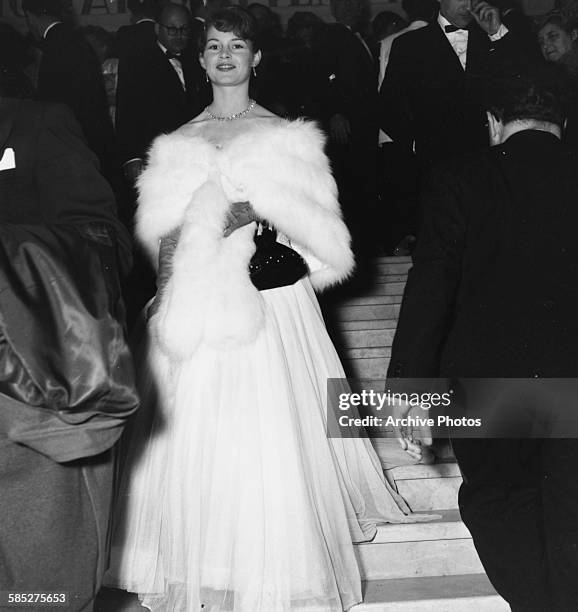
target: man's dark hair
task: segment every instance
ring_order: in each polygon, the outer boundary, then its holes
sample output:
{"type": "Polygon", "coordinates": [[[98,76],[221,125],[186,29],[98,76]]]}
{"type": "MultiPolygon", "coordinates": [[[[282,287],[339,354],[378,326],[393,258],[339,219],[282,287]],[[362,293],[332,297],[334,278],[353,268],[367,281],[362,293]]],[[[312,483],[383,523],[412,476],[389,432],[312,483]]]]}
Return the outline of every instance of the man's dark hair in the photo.
{"type": "Polygon", "coordinates": [[[439,10],[439,3],[435,0],[402,0],[402,8],[407,15],[410,22],[420,20],[428,22],[431,22],[437,14],[439,10]]]}
{"type": "Polygon", "coordinates": [[[207,19],[203,32],[199,39],[199,48],[201,53],[203,52],[207,41],[207,33],[210,27],[212,27],[221,32],[232,32],[241,39],[250,42],[252,46],[253,52],[257,52],[260,48],[259,44],[258,27],[257,21],[249,11],[239,6],[229,6],[217,11],[207,19]]]}
{"type": "Polygon", "coordinates": [[[23,11],[38,15],[44,15],[60,19],[70,16],[72,13],[72,6],[70,0],[22,0],[22,7],[23,11]]]}
{"type": "Polygon", "coordinates": [[[534,69],[531,73],[522,74],[501,79],[495,83],[490,92],[488,108],[493,115],[504,123],[515,121],[531,120],[552,123],[562,127],[566,116],[565,108],[567,101],[568,82],[564,72],[557,66],[549,65],[534,69]]]}

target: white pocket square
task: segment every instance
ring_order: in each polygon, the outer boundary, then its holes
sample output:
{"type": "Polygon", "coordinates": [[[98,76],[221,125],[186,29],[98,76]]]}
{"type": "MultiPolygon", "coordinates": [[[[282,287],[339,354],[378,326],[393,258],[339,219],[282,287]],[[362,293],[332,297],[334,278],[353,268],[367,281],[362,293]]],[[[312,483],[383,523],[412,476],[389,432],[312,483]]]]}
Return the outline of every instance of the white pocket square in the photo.
{"type": "Polygon", "coordinates": [[[8,170],[16,168],[15,158],[15,154],[13,148],[6,148],[2,157],[0,161],[0,171],[8,170]]]}

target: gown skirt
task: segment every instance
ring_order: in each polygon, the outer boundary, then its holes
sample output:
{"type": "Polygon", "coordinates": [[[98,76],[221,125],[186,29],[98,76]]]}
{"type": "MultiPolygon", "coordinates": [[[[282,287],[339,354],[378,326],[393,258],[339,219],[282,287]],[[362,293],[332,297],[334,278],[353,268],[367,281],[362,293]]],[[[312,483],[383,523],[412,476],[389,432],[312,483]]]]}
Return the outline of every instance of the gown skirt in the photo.
{"type": "Polygon", "coordinates": [[[228,612],[341,612],[362,601],[360,574],[352,542],[370,541],[376,534],[376,524],[413,522],[432,518],[411,513],[406,503],[386,481],[379,460],[367,438],[328,438],[326,434],[327,378],[344,378],[344,371],[328,333],[313,289],[307,277],[293,285],[262,292],[266,308],[265,324],[255,343],[230,350],[217,350],[202,344],[188,361],[171,362],[144,332],[136,355],[143,405],[127,439],[123,473],[118,500],[111,561],[105,584],[137,593],[143,605],[155,612],[228,612]]]}

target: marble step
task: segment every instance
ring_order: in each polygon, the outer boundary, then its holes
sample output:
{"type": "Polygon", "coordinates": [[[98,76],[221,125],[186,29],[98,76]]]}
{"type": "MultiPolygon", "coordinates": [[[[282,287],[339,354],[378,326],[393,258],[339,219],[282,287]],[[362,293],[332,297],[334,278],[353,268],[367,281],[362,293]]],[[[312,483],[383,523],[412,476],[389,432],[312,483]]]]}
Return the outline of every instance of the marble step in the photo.
{"type": "MultiPolygon", "coordinates": [[[[413,511],[435,511],[440,508],[458,509],[458,492],[462,482],[462,477],[456,461],[446,461],[427,465],[408,465],[396,467],[388,470],[388,476],[394,480],[398,491],[404,498],[413,511]]],[[[378,451],[380,440],[374,440],[374,446],[381,460],[382,454],[378,451]]]]}
{"type": "Polygon", "coordinates": [[[363,580],[375,580],[432,576],[444,576],[483,573],[483,569],[469,533],[460,518],[457,510],[436,511],[441,517],[433,521],[425,523],[394,524],[380,525],[375,539],[370,543],[357,544],[355,550],[363,580]]]}
{"type": "Polygon", "coordinates": [[[341,343],[344,348],[350,349],[368,347],[391,347],[395,333],[395,328],[388,328],[390,329],[350,330],[340,332],[340,337],[341,343]]]}
{"type": "Polygon", "coordinates": [[[393,304],[400,304],[402,300],[402,293],[396,294],[378,294],[368,295],[370,294],[348,298],[341,303],[338,308],[342,308],[360,305],[370,305],[393,304]]]}
{"type": "Polygon", "coordinates": [[[380,357],[358,358],[347,357],[343,354],[342,358],[344,367],[346,371],[348,378],[359,379],[368,379],[372,380],[381,379],[385,379],[390,360],[390,355],[385,355],[380,357]]]}
{"type": "Polygon", "coordinates": [[[391,346],[377,346],[375,347],[347,348],[341,349],[341,355],[348,377],[356,379],[385,379],[391,355],[391,346]]]}
{"type": "Polygon", "coordinates": [[[378,270],[376,274],[373,277],[374,282],[377,284],[401,283],[405,284],[407,280],[408,275],[407,273],[399,274],[395,274],[383,273],[378,270]]]}
{"type": "Polygon", "coordinates": [[[462,575],[382,580],[364,582],[364,602],[352,608],[350,612],[509,612],[510,607],[496,592],[484,573],[462,575]]]}
{"type": "MultiPolygon", "coordinates": [[[[387,280],[375,279],[374,284],[363,293],[363,297],[385,295],[391,295],[402,296],[405,288],[406,283],[405,280],[403,282],[387,280]]],[[[362,297],[361,295],[356,297],[362,297]]]]}
{"type": "Polygon", "coordinates": [[[387,257],[382,258],[378,258],[372,262],[373,270],[374,275],[384,275],[389,274],[396,275],[407,274],[412,265],[411,257],[401,257],[397,258],[387,257]]]}
{"type": "Polygon", "coordinates": [[[391,347],[387,346],[373,346],[371,347],[347,348],[343,349],[343,355],[344,359],[349,360],[365,359],[389,357],[391,354],[391,347]]]}
{"type": "Polygon", "coordinates": [[[335,317],[337,321],[381,320],[397,320],[399,316],[400,303],[392,303],[388,304],[379,304],[345,305],[336,309],[335,317]]]}
{"type": "Polygon", "coordinates": [[[397,319],[371,319],[369,320],[362,320],[340,321],[336,322],[336,326],[341,332],[350,331],[381,330],[395,330],[397,323],[397,319]]]}

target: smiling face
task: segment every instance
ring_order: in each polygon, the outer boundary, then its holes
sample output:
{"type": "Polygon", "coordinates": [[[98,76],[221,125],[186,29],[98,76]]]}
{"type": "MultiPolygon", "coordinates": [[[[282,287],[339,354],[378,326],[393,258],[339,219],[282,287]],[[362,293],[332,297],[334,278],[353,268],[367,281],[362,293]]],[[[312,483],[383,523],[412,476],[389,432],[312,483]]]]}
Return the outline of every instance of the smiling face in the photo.
{"type": "Polygon", "coordinates": [[[552,23],[548,23],[539,31],[538,38],[542,53],[545,59],[549,61],[556,62],[562,59],[572,48],[577,36],[575,29],[570,33],[566,32],[563,28],[556,24],[552,23]]]}
{"type": "Polygon", "coordinates": [[[257,66],[261,56],[260,52],[254,53],[251,42],[243,39],[233,32],[222,32],[211,26],[207,33],[207,40],[204,50],[200,56],[200,63],[207,73],[209,80],[215,85],[236,85],[248,81],[253,67],[257,66]]]}

